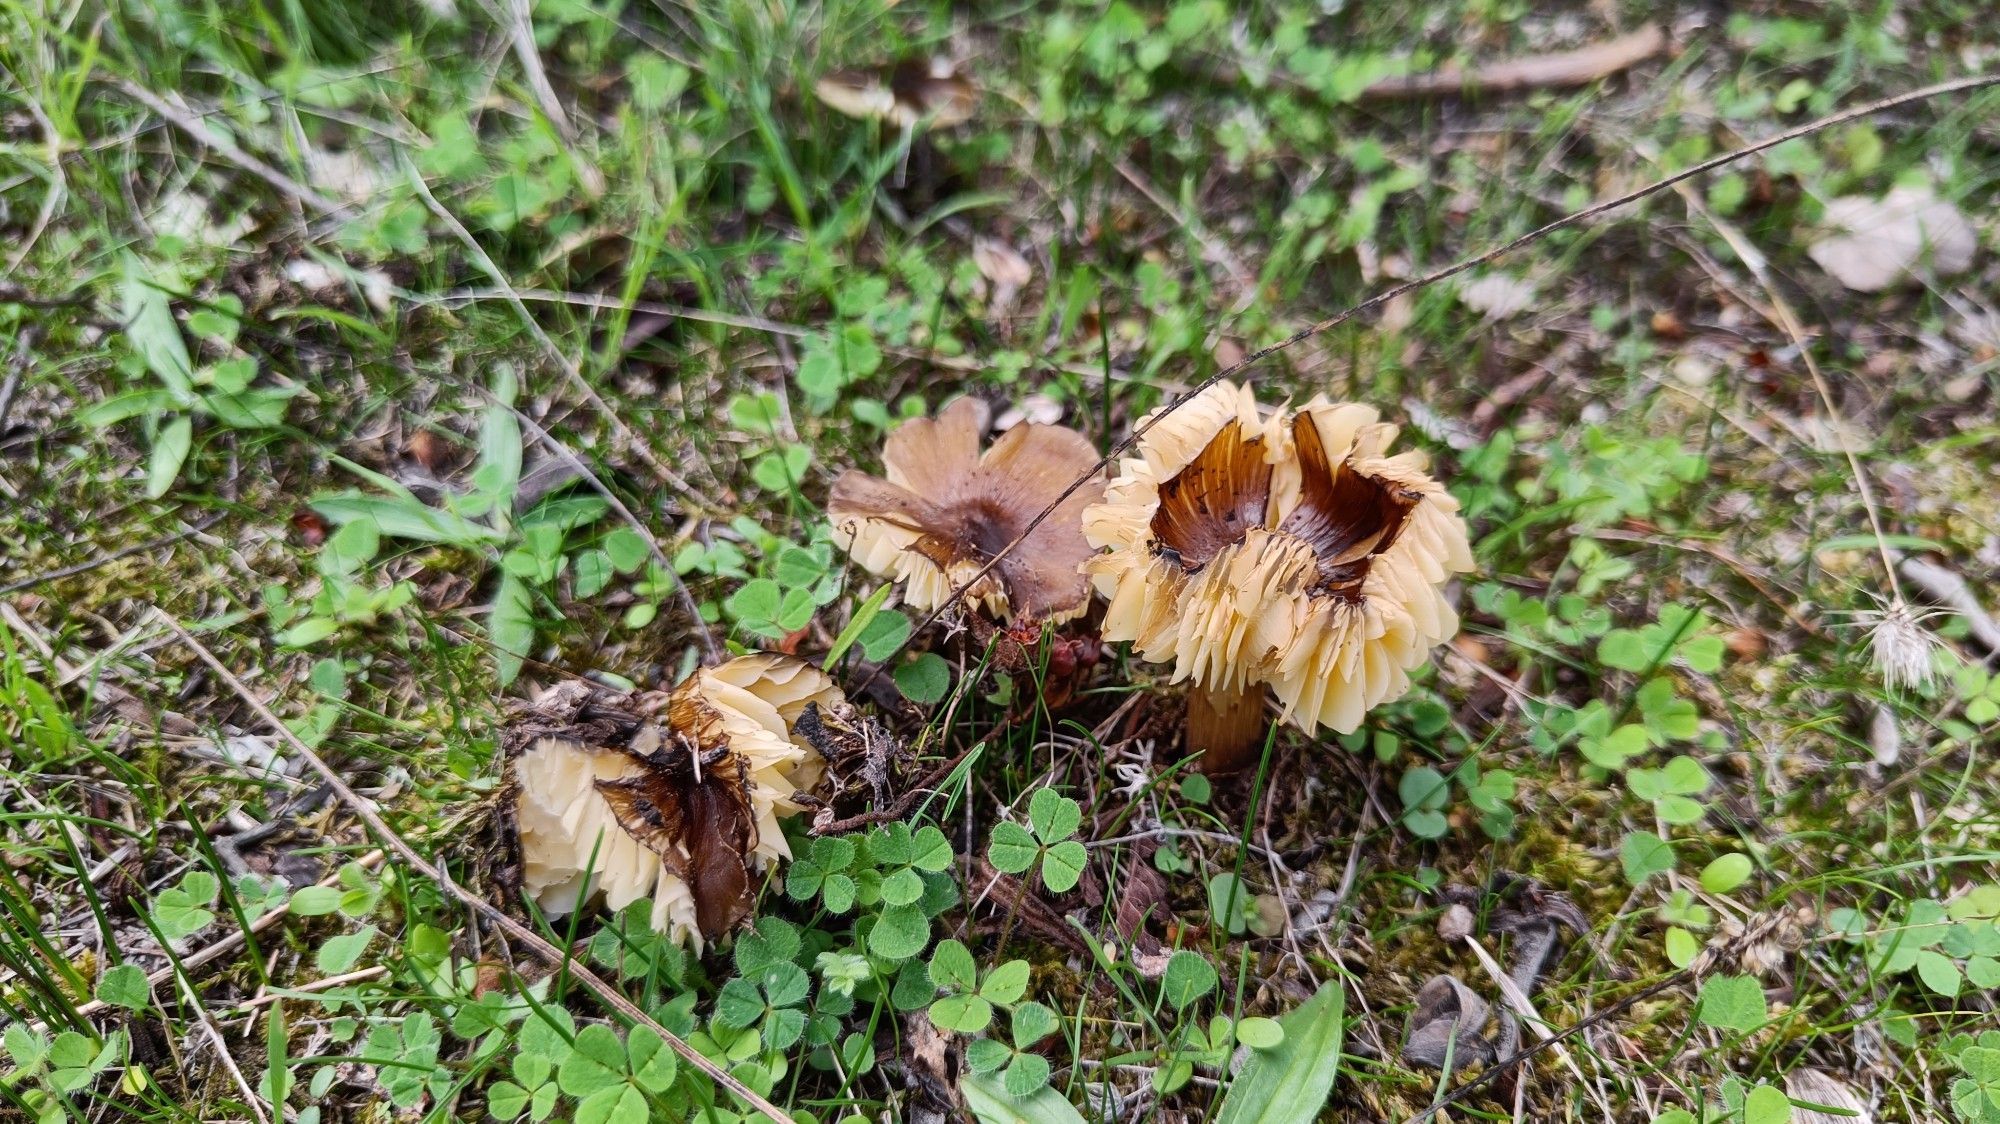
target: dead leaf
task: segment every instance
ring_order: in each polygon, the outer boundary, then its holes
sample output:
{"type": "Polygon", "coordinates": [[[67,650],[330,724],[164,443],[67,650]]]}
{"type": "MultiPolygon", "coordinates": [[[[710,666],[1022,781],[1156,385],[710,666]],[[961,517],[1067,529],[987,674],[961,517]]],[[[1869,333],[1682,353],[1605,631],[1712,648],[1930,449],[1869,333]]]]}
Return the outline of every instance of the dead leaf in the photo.
{"type": "Polygon", "coordinates": [[[1509,318],[1533,305],[1536,295],[1536,288],[1525,280],[1502,274],[1488,274],[1459,288],[1458,296],[1461,303],[1474,311],[1482,313],[1487,321],[1495,322],[1509,318]]]}
{"type": "Polygon", "coordinates": [[[407,454],[434,474],[442,470],[450,453],[450,445],[431,428],[417,428],[406,437],[404,448],[407,454]]]}
{"type": "Polygon", "coordinates": [[[1827,1108],[1845,1110],[1846,1114],[1840,1115],[1795,1106],[1791,1118],[1792,1124],[1874,1124],[1875,1119],[1862,1097],[1846,1082],[1822,1070],[1807,1067],[1794,1070],[1786,1075],[1785,1084],[1788,1097],[1795,1101],[1827,1108]]]}
{"type": "Polygon", "coordinates": [[[1839,197],[1826,204],[1822,237],[1808,248],[1808,255],[1846,288],[1862,292],[1877,292],[1913,278],[1915,269],[1926,266],[1937,275],[1961,273],[1970,267],[1977,247],[1977,232],[1962,211],[1950,203],[1937,198],[1929,187],[1898,187],[1879,200],[1858,196],[1839,197]]]}
{"type": "Polygon", "coordinates": [[[993,423],[993,429],[997,432],[1003,432],[1024,423],[1048,425],[1059,424],[1063,412],[1061,404],[1046,395],[1035,393],[1024,397],[1021,401],[1000,414],[993,423]]]}
{"type": "Polygon", "coordinates": [[[972,254],[975,265],[992,286],[990,304],[992,313],[997,316],[1002,315],[1011,307],[1020,292],[1033,278],[1033,270],[1028,260],[1010,245],[998,239],[978,237],[974,239],[972,254]]]}
{"type": "Polygon", "coordinates": [[[1454,1071],[1493,1060],[1493,1044],[1482,1034],[1490,1013],[1490,1005],[1454,976],[1437,974],[1426,981],[1419,990],[1407,1026],[1401,1055],[1407,1063],[1440,1071],[1450,1064],[1454,1071]]]}

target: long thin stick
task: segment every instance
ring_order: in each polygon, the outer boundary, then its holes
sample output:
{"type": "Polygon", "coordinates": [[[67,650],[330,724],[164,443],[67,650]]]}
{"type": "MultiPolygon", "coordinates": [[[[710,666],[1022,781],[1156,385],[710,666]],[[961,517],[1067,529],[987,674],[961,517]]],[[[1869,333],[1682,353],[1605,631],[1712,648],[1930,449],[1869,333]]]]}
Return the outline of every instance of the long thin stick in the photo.
{"type": "Polygon", "coordinates": [[[299,183],[262,160],[244,150],[232,140],[209,127],[199,116],[171,104],[135,82],[119,78],[116,83],[120,89],[196,141],[210,148],[228,161],[262,179],[281,193],[323,212],[337,211],[341,205],[334,200],[299,183]]]}
{"type": "Polygon", "coordinates": [[[945,599],[880,666],[887,667],[923,632],[959,603],[965,592],[980,582],[1075,492],[1108,467],[1155,426],[1206,389],[1271,356],[1407,294],[1478,267],[1542,239],[1552,233],[1625,206],[1742,159],[1823,130],[1931,98],[2000,85],[2000,75],[1979,75],[1940,83],[1847,109],[1694,165],[1642,187],[1566,215],[1492,249],[1391,288],[1293,334],[1211,374],[1135,428],[1092,467],[1063,490],[1013,538],[972,575],[952,589],[945,599]]]}
{"type": "Polygon", "coordinates": [[[583,985],[609,1007],[658,1034],[676,1053],[776,1124],[790,1124],[790,1117],[659,1023],[586,966],[571,959],[568,953],[491,903],[459,886],[444,870],[424,858],[259,699],[215,655],[170,614],[154,604],[151,614],[170,630],[226,684],[236,696],[285,740],[379,839],[411,867],[492,924],[583,985]]]}

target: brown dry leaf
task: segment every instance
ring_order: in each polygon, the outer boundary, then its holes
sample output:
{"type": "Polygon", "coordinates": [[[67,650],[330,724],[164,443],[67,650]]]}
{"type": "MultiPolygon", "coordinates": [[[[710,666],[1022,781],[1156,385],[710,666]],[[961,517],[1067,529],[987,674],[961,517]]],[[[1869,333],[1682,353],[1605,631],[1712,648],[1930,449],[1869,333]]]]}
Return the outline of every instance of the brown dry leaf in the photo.
{"type": "Polygon", "coordinates": [[[1494,1045],[1483,1033],[1491,1012],[1490,1004],[1455,977],[1448,975],[1436,975],[1427,980],[1418,991],[1406,1027],[1401,1056],[1405,1062],[1428,1069],[1443,1070],[1448,1063],[1456,1070],[1493,1060],[1494,1045]]]}
{"type": "Polygon", "coordinates": [[[1046,395],[1035,393],[1028,395],[998,416],[993,423],[995,431],[1004,432],[1024,423],[1054,425],[1061,421],[1063,410],[1061,404],[1046,395]]]}
{"type": "Polygon", "coordinates": [[[1959,274],[1970,267],[1978,244],[1977,233],[1965,214],[1951,203],[1938,199],[1928,187],[1896,187],[1879,201],[1856,195],[1837,198],[1826,204],[1823,236],[1808,248],[1808,255],[1846,288],[1862,292],[1877,292],[1914,278],[1914,271],[1926,266],[1937,275],[1959,274]]]}
{"type": "Polygon", "coordinates": [[[991,312],[996,316],[1004,315],[1011,307],[1021,291],[1033,278],[1032,267],[1026,258],[1006,242],[994,238],[978,237],[974,239],[972,257],[978,269],[991,285],[991,312]]]}
{"type": "Polygon", "coordinates": [[[1799,1068],[1785,1075],[1786,1093],[1793,1101],[1845,1111],[1842,1115],[1794,1106],[1791,1120],[1793,1124],[1874,1124],[1875,1118],[1863,1098],[1846,1082],[1822,1070],[1811,1068],[1799,1068]]]}
{"type": "Polygon", "coordinates": [[[1667,46],[1666,34],[1658,24],[1646,24],[1631,33],[1581,48],[1489,64],[1467,72],[1452,64],[1428,74],[1382,80],[1365,89],[1364,96],[1377,98],[1508,92],[1517,90],[1574,87],[1607,77],[1662,52],[1667,46]]]}

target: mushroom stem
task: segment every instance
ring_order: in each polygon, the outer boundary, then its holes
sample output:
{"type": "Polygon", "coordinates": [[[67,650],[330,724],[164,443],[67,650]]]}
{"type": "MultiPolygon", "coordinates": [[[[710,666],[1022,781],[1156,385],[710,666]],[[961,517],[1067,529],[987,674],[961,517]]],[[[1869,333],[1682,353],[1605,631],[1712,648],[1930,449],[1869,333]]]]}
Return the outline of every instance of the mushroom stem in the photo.
{"type": "Polygon", "coordinates": [[[1269,690],[1261,684],[1230,689],[1211,689],[1198,683],[1189,688],[1186,732],[1188,752],[1199,755],[1198,768],[1207,775],[1236,772],[1256,764],[1268,725],[1264,703],[1269,690]]]}

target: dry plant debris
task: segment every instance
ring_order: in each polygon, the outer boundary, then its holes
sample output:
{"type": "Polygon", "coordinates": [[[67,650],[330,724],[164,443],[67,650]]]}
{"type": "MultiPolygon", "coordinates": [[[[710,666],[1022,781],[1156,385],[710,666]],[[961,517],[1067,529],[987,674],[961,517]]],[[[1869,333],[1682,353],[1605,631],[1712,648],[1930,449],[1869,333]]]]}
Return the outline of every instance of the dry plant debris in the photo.
{"type": "Polygon", "coordinates": [[[724,935],[749,918],[753,873],[790,855],[778,821],[799,811],[796,794],[813,786],[822,768],[818,751],[795,728],[807,707],[844,708],[841,693],[824,673],[790,657],[758,653],[699,671],[671,692],[643,692],[620,698],[580,682],[559,685],[516,716],[507,731],[525,890],[550,915],[565,915],[598,898],[612,911],[651,898],[653,927],[697,945],[724,935]]]}
{"type": "Polygon", "coordinates": [[[1977,232],[1963,212],[1925,186],[1897,186],[1879,200],[1863,196],[1843,196],[1827,202],[1821,236],[1808,247],[1809,257],[1847,288],[1861,292],[1877,292],[1899,284],[1914,283],[1923,269],[1940,276],[1962,273],[1970,267],[1979,242],[1977,232]]]}

